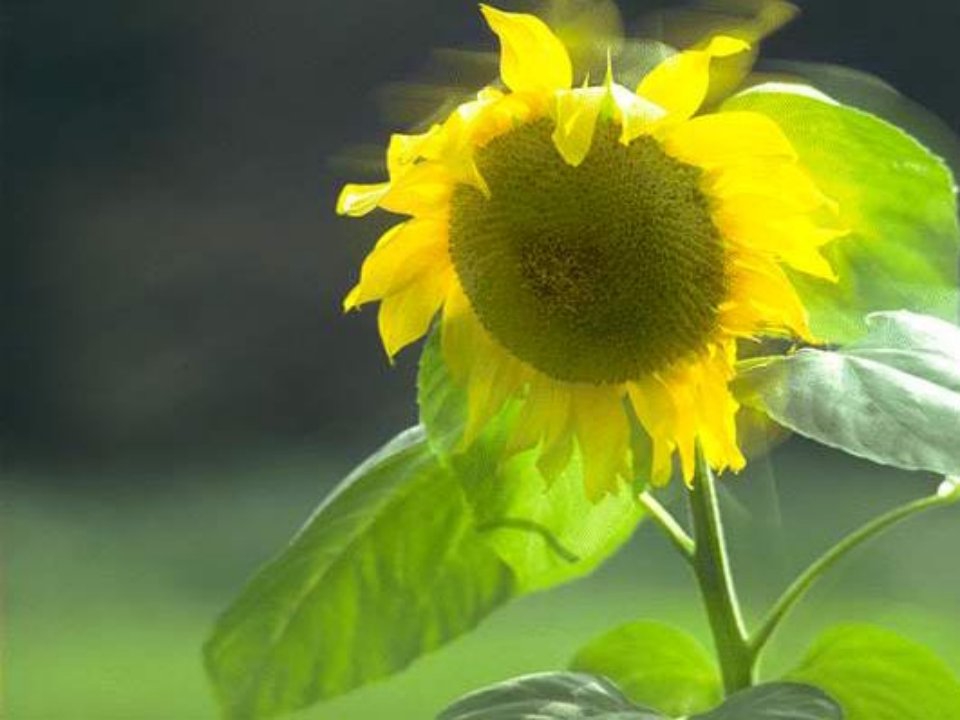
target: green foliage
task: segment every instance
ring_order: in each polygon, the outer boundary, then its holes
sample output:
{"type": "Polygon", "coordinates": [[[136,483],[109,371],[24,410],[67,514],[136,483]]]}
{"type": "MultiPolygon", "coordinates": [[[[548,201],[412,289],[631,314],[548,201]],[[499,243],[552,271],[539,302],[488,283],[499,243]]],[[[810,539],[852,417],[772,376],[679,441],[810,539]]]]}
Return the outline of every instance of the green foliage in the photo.
{"type": "Polygon", "coordinates": [[[585,575],[618,549],[630,536],[644,513],[628,487],[595,503],[586,497],[579,458],[575,452],[567,467],[548,483],[536,466],[536,450],[511,455],[507,451],[505,438],[516,415],[515,408],[506,408],[470,447],[460,447],[466,416],[466,394],[451,380],[440,351],[439,335],[436,331],[430,338],[421,357],[419,388],[421,419],[435,451],[446,456],[459,477],[485,539],[515,573],[519,590],[526,592],[547,588],[585,575]]]}
{"type": "Polygon", "coordinates": [[[634,706],[611,682],[599,677],[578,673],[555,672],[518,677],[475,692],[459,700],[441,713],[436,720],[584,720],[588,718],[599,720],[663,720],[663,716],[652,711],[634,706]]]}
{"type": "Polygon", "coordinates": [[[469,630],[513,594],[513,576],[507,567],[479,536],[459,483],[436,459],[419,428],[401,434],[356,470],[322,505],[288,547],[259,573],[220,619],[205,648],[208,669],[228,718],[262,718],[294,710],[398,671],[420,655],[469,630]]]}
{"type": "Polygon", "coordinates": [[[960,682],[947,665],[926,648],[887,630],[869,626],[857,625],[831,629],[818,639],[800,666],[790,674],[790,678],[822,687],[840,702],[846,720],[949,720],[960,717],[960,682]]]}
{"type": "Polygon", "coordinates": [[[794,683],[771,683],[748,688],[729,697],[722,705],[710,712],[694,716],[690,720],[843,720],[844,716],[836,702],[820,690],[812,686],[794,683]]]}
{"type": "MultiPolygon", "coordinates": [[[[668,716],[647,708],[634,705],[612,682],[600,676],[581,673],[560,672],[525,676],[509,680],[471,694],[459,700],[441,713],[436,720],[627,720],[667,720],[668,716]]],[[[775,683],[753,687],[733,695],[713,710],[704,714],[690,716],[690,720],[843,720],[840,708],[818,688],[794,683],[775,683]]]]}
{"type": "Polygon", "coordinates": [[[948,475],[960,474],[960,445],[957,441],[960,424],[960,328],[932,317],[905,312],[875,313],[868,318],[868,335],[859,342],[837,351],[803,349],[791,355],[747,361],[735,386],[744,403],[765,411],[777,422],[815,440],[877,462],[913,470],[926,470],[948,475]]]}
{"type": "Polygon", "coordinates": [[[718,704],[723,696],[720,676],[714,660],[695,638],[678,629],[657,622],[639,621],[617,628],[595,639],[579,650],[571,664],[572,670],[604,676],[612,680],[634,701],[657,709],[670,715],[680,716],[704,711],[718,704]]]}
{"type": "Polygon", "coordinates": [[[722,109],[761,112],[778,122],[797,150],[801,160],[825,193],[839,204],[841,225],[851,232],[824,248],[841,280],[836,284],[793,273],[793,280],[809,311],[814,332],[830,342],[847,342],[863,334],[862,316],[874,311],[907,308],[952,320],[957,311],[957,274],[960,243],[953,178],[945,164],[903,131],[863,111],[794,93],[751,90],[727,100],[722,109]]]}

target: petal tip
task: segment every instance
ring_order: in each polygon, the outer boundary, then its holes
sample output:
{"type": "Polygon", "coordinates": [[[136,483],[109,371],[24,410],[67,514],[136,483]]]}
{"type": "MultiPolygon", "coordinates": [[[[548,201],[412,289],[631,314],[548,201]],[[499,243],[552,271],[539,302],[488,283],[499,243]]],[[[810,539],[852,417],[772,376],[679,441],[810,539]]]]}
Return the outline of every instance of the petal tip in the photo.
{"type": "Polygon", "coordinates": [[[713,57],[721,58],[733,55],[749,50],[751,47],[750,43],[742,39],[725,35],[719,35],[713,37],[706,48],[706,52],[713,57]]]}

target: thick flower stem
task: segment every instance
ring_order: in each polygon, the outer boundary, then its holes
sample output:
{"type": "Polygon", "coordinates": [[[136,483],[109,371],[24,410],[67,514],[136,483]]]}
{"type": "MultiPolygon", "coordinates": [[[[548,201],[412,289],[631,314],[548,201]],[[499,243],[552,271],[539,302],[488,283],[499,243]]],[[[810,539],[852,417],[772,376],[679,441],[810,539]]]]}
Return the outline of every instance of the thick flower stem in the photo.
{"type": "Polygon", "coordinates": [[[721,519],[714,475],[698,448],[694,481],[689,496],[696,545],[693,558],[693,566],[707,613],[715,643],[726,693],[730,694],[752,685],[754,657],[749,645],[733,580],[721,519]]]}

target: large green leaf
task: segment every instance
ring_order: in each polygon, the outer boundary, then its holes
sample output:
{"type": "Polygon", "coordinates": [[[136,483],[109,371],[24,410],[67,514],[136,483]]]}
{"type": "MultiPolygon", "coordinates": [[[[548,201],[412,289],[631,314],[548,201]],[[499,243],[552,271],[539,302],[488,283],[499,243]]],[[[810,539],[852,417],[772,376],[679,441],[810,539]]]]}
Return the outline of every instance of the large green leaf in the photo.
{"type": "MultiPolygon", "coordinates": [[[[524,676],[497,684],[463,697],[440,714],[436,720],[666,720],[668,716],[648,708],[635,705],[609,680],[600,676],[583,673],[557,672],[524,676]]],[[[690,720],[842,720],[843,716],[838,705],[821,690],[811,686],[794,683],[773,683],[747,689],[731,696],[719,706],[704,714],[690,716],[690,720]]]]}
{"type": "Polygon", "coordinates": [[[656,622],[638,621],[617,628],[595,639],[578,651],[571,664],[572,670],[604,676],[612,680],[634,701],[657,709],[670,715],[684,716],[710,709],[721,701],[723,693],[719,672],[713,659],[697,640],[685,632],[656,622]]]}
{"type": "Polygon", "coordinates": [[[790,60],[762,60],[757,68],[767,80],[782,80],[788,83],[808,83],[831,98],[880,118],[905,131],[947,162],[955,174],[960,165],[960,139],[949,125],[923,106],[900,93],[883,79],[862,70],[836,64],[790,60]]]}
{"type": "Polygon", "coordinates": [[[906,312],[873,313],[868,319],[869,334],[859,342],[836,351],[807,348],[790,355],[747,361],[739,373],[735,388],[744,403],[768,413],[775,421],[812,439],[874,461],[907,469],[931,471],[946,475],[960,475],[960,445],[957,441],[960,424],[960,327],[935,318],[906,312]]]}
{"type": "Polygon", "coordinates": [[[288,547],[258,574],[220,619],[205,648],[207,667],[228,718],[263,718],[297,709],[398,671],[420,655],[473,628],[484,617],[514,593],[512,572],[478,536],[464,494],[452,473],[438,462],[419,428],[400,435],[355,471],[321,506],[288,547]]]}
{"type": "Polygon", "coordinates": [[[632,704],[613,684],[601,677],[580,673],[556,672],[518,677],[483,689],[463,697],[440,714],[436,720],[584,720],[588,718],[599,720],[665,720],[664,716],[632,704]]]}
{"type": "Polygon", "coordinates": [[[818,686],[830,693],[842,706],[846,720],[949,720],[960,717],[960,683],[950,668],[927,648],[884,629],[858,625],[833,628],[818,639],[800,666],[790,674],[790,678],[818,686]]]}
{"type": "Polygon", "coordinates": [[[536,466],[535,450],[512,455],[506,453],[505,438],[516,417],[515,408],[506,408],[470,447],[460,447],[466,416],[466,394],[451,380],[440,350],[437,332],[430,337],[421,357],[419,387],[421,421],[436,452],[447,458],[459,477],[486,541],[514,571],[520,591],[540,590],[584,575],[616,551],[630,536],[644,513],[628,486],[593,503],[585,493],[579,457],[575,452],[567,468],[548,484],[536,466]]]}
{"type": "Polygon", "coordinates": [[[957,279],[960,242],[954,181],[946,165],[906,133],[873,115],[849,107],[796,93],[763,91],[762,86],[729,99],[722,109],[760,112],[774,119],[792,141],[801,159],[825,193],[839,204],[842,225],[851,233],[827,245],[826,253],[839,275],[839,283],[831,283],[794,273],[793,279],[810,313],[814,332],[830,342],[847,342],[863,334],[862,318],[870,312],[891,309],[909,309],[953,320],[957,312],[957,279]]]}
{"type": "Polygon", "coordinates": [[[693,716],[690,720],[844,720],[844,716],[839,705],[821,690],[813,686],[794,683],[770,683],[749,688],[732,695],[719,707],[707,713],[693,716]]]}

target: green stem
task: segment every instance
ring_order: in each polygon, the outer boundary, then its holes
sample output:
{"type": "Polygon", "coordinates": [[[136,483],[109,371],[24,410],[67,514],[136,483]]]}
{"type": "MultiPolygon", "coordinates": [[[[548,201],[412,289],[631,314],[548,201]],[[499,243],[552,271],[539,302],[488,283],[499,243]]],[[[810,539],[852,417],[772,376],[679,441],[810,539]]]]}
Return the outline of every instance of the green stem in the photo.
{"type": "Polygon", "coordinates": [[[707,613],[715,643],[726,693],[730,694],[752,685],[754,657],[751,653],[733,580],[722,524],[714,476],[701,451],[698,447],[694,481],[689,495],[696,545],[693,558],[693,566],[707,613]]]}
{"type": "Polygon", "coordinates": [[[869,522],[842,540],[809,566],[785,591],[770,610],[749,642],[751,664],[755,664],[757,658],[785,617],[805,594],[819,577],[857,547],[910,517],[927,510],[948,505],[960,500],[960,481],[948,479],[941,486],[937,494],[912,502],[894,509],[869,522]]]}
{"type": "Polygon", "coordinates": [[[645,491],[639,495],[639,501],[645,508],[650,516],[684,558],[692,564],[695,553],[695,542],[674,517],[653,495],[645,491]]]}

